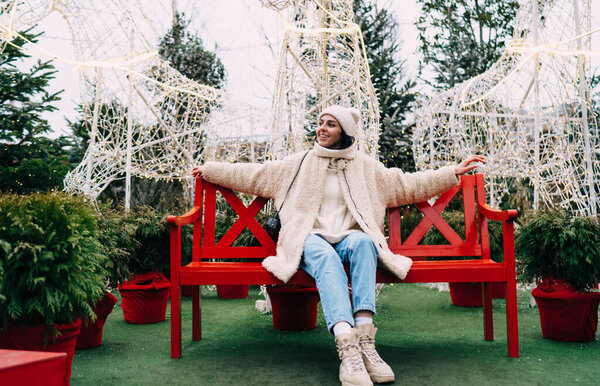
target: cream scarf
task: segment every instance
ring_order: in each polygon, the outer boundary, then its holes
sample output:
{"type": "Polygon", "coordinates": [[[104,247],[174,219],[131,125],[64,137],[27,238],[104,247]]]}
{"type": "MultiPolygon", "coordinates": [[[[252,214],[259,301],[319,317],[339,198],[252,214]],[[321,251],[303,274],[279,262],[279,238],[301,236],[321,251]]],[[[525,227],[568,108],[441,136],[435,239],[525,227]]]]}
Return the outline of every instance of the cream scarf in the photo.
{"type": "Polygon", "coordinates": [[[352,160],[356,153],[355,143],[344,149],[331,149],[322,147],[315,142],[314,149],[315,154],[322,158],[330,158],[327,170],[324,193],[322,198],[318,216],[310,233],[319,235],[332,244],[338,243],[349,234],[356,231],[360,231],[360,227],[348,209],[341,192],[340,181],[337,175],[337,162],[341,159],[352,160]]]}

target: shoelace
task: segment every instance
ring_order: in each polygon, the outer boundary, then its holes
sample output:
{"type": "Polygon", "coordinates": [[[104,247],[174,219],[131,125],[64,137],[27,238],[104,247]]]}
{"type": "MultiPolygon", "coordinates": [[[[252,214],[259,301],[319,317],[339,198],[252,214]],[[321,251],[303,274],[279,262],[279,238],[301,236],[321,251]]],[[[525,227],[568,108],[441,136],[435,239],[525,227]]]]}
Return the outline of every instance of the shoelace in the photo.
{"type": "Polygon", "coordinates": [[[375,339],[367,335],[362,335],[359,339],[359,345],[363,353],[369,358],[372,363],[382,363],[383,361],[379,355],[375,348],[375,339]]]}
{"type": "Polygon", "coordinates": [[[350,343],[345,345],[338,349],[339,356],[342,361],[346,360],[350,367],[351,373],[366,371],[363,360],[361,355],[359,346],[356,344],[352,344],[350,343]]]}

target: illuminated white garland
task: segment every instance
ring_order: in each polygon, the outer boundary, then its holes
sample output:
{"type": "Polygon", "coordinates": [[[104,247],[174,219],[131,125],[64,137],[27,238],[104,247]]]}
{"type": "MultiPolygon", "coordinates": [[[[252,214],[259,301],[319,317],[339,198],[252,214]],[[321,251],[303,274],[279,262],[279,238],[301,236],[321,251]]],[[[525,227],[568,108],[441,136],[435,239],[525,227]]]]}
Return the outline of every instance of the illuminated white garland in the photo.
{"type": "Polygon", "coordinates": [[[591,29],[591,5],[589,0],[528,0],[521,3],[515,26],[514,38],[507,43],[505,53],[488,71],[439,94],[423,97],[416,112],[416,126],[414,134],[414,154],[418,168],[427,168],[452,163],[474,153],[486,155],[487,163],[480,168],[486,173],[489,193],[494,201],[498,202],[513,189],[515,183],[527,179],[534,188],[533,208],[561,207],[578,214],[597,214],[599,209],[600,179],[600,139],[595,117],[590,105],[590,34],[596,31],[591,29]]]}
{"type": "Polygon", "coordinates": [[[11,41],[18,31],[27,29],[56,10],[70,26],[76,59],[59,58],[31,43],[22,48],[34,56],[66,61],[76,65],[79,73],[85,122],[90,136],[90,142],[82,163],[66,176],[65,190],[83,194],[93,200],[115,179],[126,180],[125,205],[130,206],[131,176],[150,178],[189,178],[192,167],[206,160],[255,161],[278,158],[306,147],[306,128],[314,125],[316,114],[327,105],[338,103],[359,108],[362,112],[358,137],[361,150],[376,157],[379,128],[377,99],[371,83],[361,32],[354,20],[351,0],[262,1],[277,12],[287,7],[287,17],[281,16],[285,27],[271,111],[256,109],[213,88],[189,80],[158,57],[156,50],[160,32],[158,16],[144,14],[146,2],[139,0],[16,0],[4,4],[0,14],[0,29],[3,45],[11,41]]]}
{"type": "Polygon", "coordinates": [[[77,66],[81,83],[81,93],[85,121],[90,137],[90,143],[81,164],[67,176],[64,182],[66,190],[83,194],[93,200],[114,180],[126,178],[125,206],[130,204],[131,176],[169,179],[190,177],[190,170],[205,159],[264,159],[264,149],[254,152],[254,142],[258,140],[265,144],[268,138],[266,128],[260,127],[258,113],[262,114],[262,121],[269,115],[238,101],[233,101],[221,91],[187,79],[157,55],[157,45],[160,35],[159,20],[164,21],[164,14],[153,17],[144,13],[147,3],[139,0],[30,0],[5,3],[0,14],[0,30],[3,44],[7,44],[20,30],[24,30],[37,23],[54,11],[59,12],[69,26],[75,50],[76,59],[58,58],[33,43],[22,48],[35,56],[66,61],[77,66]],[[254,122],[256,137],[240,134],[240,127],[249,125],[254,122]]]}
{"type": "Polygon", "coordinates": [[[263,1],[277,10],[287,6],[286,16],[281,15],[285,25],[277,72],[275,92],[273,98],[273,121],[270,145],[271,157],[276,159],[311,146],[306,139],[307,129],[314,129],[317,115],[326,105],[337,104],[359,108],[362,116],[357,136],[360,149],[366,153],[376,157],[379,132],[379,108],[375,92],[370,79],[370,74],[364,44],[359,26],[354,21],[352,0],[299,0],[292,3],[279,1],[263,1]]]}

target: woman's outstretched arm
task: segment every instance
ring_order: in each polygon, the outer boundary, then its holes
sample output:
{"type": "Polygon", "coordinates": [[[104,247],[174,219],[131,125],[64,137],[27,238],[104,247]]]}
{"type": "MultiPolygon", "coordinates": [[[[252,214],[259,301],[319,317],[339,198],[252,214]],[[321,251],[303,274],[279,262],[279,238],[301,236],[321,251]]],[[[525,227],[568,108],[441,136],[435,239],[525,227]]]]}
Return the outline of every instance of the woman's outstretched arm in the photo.
{"type": "Polygon", "coordinates": [[[382,165],[380,169],[383,177],[382,183],[386,188],[387,203],[388,207],[393,207],[411,203],[424,201],[449,189],[459,183],[458,177],[476,168],[478,164],[485,161],[483,156],[474,155],[467,158],[459,164],[446,166],[435,170],[429,170],[412,173],[404,173],[401,169],[395,168],[386,168],[382,165]]]}

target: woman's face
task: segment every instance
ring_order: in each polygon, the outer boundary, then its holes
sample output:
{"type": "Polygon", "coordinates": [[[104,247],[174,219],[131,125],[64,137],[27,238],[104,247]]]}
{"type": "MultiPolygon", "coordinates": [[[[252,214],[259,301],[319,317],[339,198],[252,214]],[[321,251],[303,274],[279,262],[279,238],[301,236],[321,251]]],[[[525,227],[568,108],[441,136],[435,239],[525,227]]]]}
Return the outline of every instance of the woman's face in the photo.
{"type": "Polygon", "coordinates": [[[341,147],[341,139],[342,129],[338,121],[331,115],[325,114],[319,119],[316,132],[317,138],[317,142],[321,147],[331,148],[335,149],[341,147]]]}

